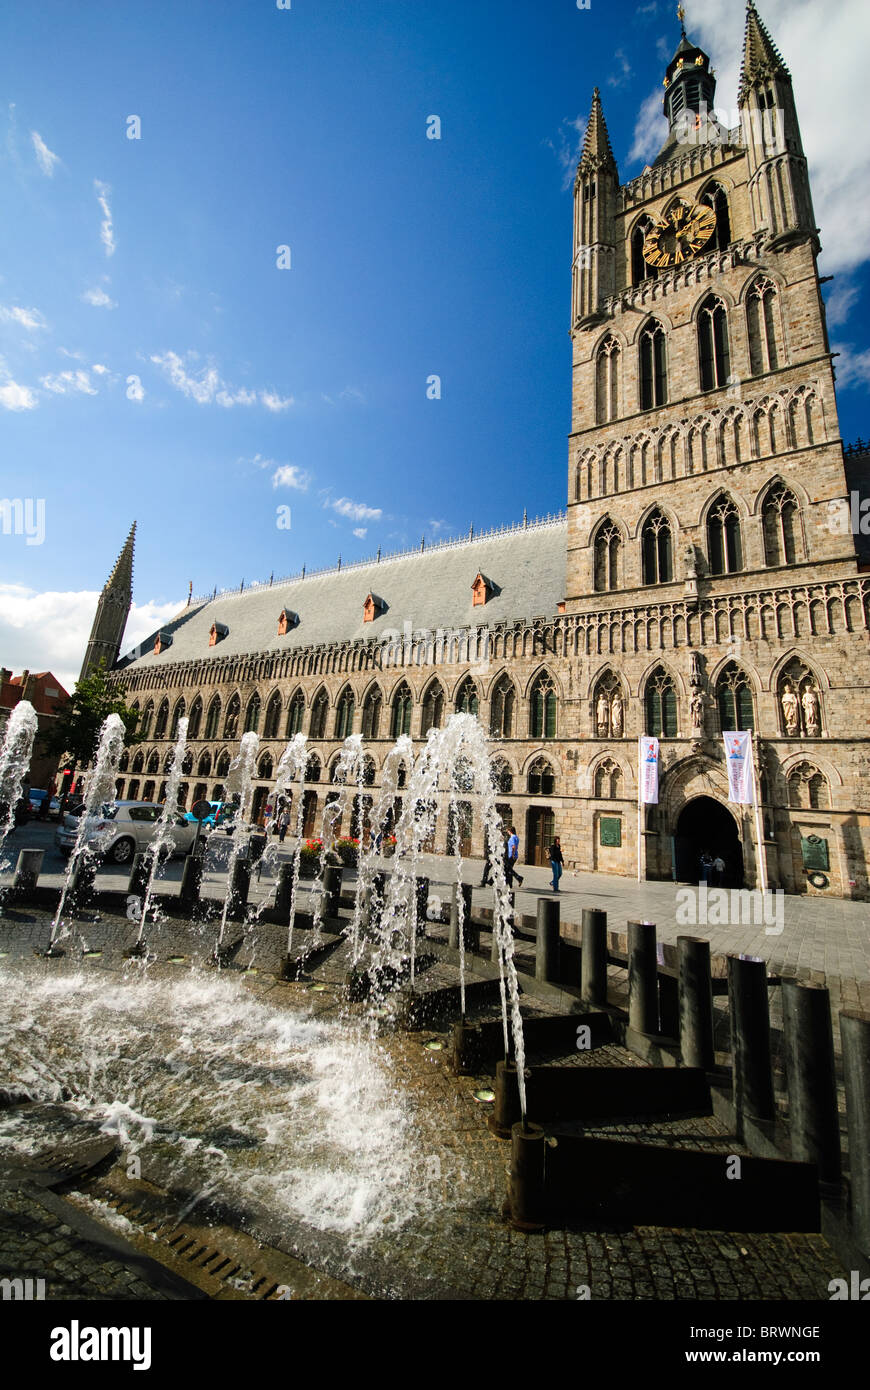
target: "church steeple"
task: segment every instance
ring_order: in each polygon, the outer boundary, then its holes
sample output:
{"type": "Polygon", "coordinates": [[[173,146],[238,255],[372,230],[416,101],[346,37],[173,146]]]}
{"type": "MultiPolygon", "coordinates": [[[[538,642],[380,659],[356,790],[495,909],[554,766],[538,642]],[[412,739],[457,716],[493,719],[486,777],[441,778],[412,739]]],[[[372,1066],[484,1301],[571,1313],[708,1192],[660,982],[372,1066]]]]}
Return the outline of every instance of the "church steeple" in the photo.
{"type": "Polygon", "coordinates": [[[103,662],[109,670],[117,660],[132,601],[133,566],[136,525],[135,520],[100,596],[79,680],[89,675],[103,662]]]}
{"type": "Polygon", "coordinates": [[[601,103],[599,89],[595,88],[574,187],[574,237],[572,273],[572,328],[597,316],[602,309],[603,301],[615,291],[615,265],[616,243],[615,218],[619,187],[619,174],[611,146],[601,103]]]}
{"type": "Polygon", "coordinates": [[[756,9],[753,0],[749,0],[747,7],[746,27],[738,96],[738,100],[742,102],[747,89],[779,72],[789,79],[790,75],[781,55],[773,42],[756,9]]]}
{"type": "Polygon", "coordinates": [[[617,172],[616,162],[612,151],[598,88],[593,91],[592,104],[578,168],[578,174],[607,167],[617,172]]]}

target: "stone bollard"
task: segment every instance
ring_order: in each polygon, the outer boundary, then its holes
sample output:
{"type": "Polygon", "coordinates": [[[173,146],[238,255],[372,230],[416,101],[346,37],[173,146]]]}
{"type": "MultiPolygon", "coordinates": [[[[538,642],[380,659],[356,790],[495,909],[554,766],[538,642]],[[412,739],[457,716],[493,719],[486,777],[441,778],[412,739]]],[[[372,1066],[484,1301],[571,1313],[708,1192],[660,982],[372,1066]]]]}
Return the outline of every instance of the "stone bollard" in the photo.
{"type": "Polygon", "coordinates": [[[282,864],[279,871],[276,889],[275,905],[274,910],[282,922],[289,920],[294,880],[294,863],[290,861],[282,864]]]}
{"type": "Polygon", "coordinates": [[[542,898],[538,900],[537,911],[535,978],[540,982],[558,983],[560,979],[560,904],[558,900],[542,898]]]}
{"type": "Polygon", "coordinates": [[[656,942],[656,928],[653,923],[629,921],[627,925],[628,947],[629,1027],[638,1033],[657,1034],[659,1030],[658,987],[656,942]]]}
{"type": "Polygon", "coordinates": [[[782,987],[784,1059],[787,1079],[792,1158],[816,1164],[821,1182],[836,1184],[841,1176],[840,1141],[832,1027],[829,994],[826,988],[792,979],[783,979],[782,987]]]}
{"type": "Polygon", "coordinates": [[[459,950],[459,939],[460,887],[463,906],[463,942],[465,951],[474,950],[474,930],[471,920],[473,887],[469,884],[454,884],[452,890],[448,944],[452,950],[459,950]]]}
{"type": "Polygon", "coordinates": [[[480,1033],[478,1027],[462,1021],[453,1025],[453,1069],[455,1075],[474,1075],[480,1066],[480,1033]]]}
{"type": "Polygon", "coordinates": [[[771,1062],[767,969],[765,961],[759,958],[745,958],[729,955],[727,959],[729,1006],[735,1114],[740,1138],[743,1117],[752,1117],[765,1121],[773,1121],[775,1114],[771,1062]]]}
{"type": "Polygon", "coordinates": [[[511,1133],[512,1152],[509,1185],[510,1220],[513,1226],[524,1231],[538,1231],[544,1228],[546,1216],[546,1164],[547,1144],[544,1129],[536,1124],[518,1122],[513,1125],[511,1133]]]}
{"type": "Polygon", "coordinates": [[[679,1028],[681,1058],[684,1066],[711,1070],[714,1065],[713,1003],[709,940],[680,935],[677,939],[678,953],[679,1028]]]}
{"type": "Polygon", "coordinates": [[[44,851],[36,849],[22,849],[19,854],[12,886],[12,898],[26,897],[36,889],[44,857],[44,851]]]}
{"type": "Polygon", "coordinates": [[[229,891],[227,917],[231,920],[237,921],[244,920],[247,906],[250,887],[251,871],[250,862],[244,858],[238,858],[234,866],[229,891]]]}
{"type": "Polygon", "coordinates": [[[607,914],[604,910],[583,908],[582,913],[581,992],[581,1000],[593,1008],[605,1008],[607,1004],[607,914]]]}
{"type": "Polygon", "coordinates": [[[839,1011],[849,1151],[852,1228],[856,1245],[864,1255],[870,1257],[870,1015],[854,1011],[839,1011]]]}
{"type": "Polygon", "coordinates": [[[131,871],[126,894],[144,898],[150,874],[150,869],[147,855],[138,851],[134,856],[131,867],[131,871]]]}
{"type": "Polygon", "coordinates": [[[512,1126],[522,1118],[516,1064],[511,1061],[499,1061],[496,1066],[495,1097],[492,1114],[488,1117],[488,1126],[493,1133],[504,1139],[510,1138],[512,1126]]]}
{"type": "Polygon", "coordinates": [[[324,920],[338,918],[342,884],[342,868],[338,866],[329,866],[324,870],[323,882],[324,894],[323,915],[324,920]]]}
{"type": "Polygon", "coordinates": [[[181,906],[188,912],[192,912],[199,904],[203,867],[203,861],[200,856],[189,853],[185,858],[183,866],[179,898],[181,906]]]}

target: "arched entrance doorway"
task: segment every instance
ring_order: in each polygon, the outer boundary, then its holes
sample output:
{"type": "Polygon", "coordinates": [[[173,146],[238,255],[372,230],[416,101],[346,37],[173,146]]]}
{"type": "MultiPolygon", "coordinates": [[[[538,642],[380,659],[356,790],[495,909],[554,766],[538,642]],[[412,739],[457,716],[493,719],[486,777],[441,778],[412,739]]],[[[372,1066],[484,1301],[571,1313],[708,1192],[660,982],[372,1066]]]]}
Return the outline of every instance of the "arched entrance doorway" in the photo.
{"type": "Polygon", "coordinates": [[[680,882],[699,883],[701,873],[700,860],[706,850],[712,858],[721,857],[726,866],[721,886],[738,888],[743,886],[743,854],[737,824],[731,812],[724,804],[705,795],[690,800],[680,812],[676,826],[674,839],[676,879],[680,882]]]}

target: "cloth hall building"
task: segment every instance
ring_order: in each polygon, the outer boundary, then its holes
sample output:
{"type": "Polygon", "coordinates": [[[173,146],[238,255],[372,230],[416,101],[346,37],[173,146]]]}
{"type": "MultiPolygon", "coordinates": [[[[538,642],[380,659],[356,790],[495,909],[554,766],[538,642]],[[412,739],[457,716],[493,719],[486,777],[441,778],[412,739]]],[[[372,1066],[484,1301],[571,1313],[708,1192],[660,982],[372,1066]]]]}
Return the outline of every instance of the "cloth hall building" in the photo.
{"type": "MultiPolygon", "coordinates": [[[[184,797],[220,799],[244,730],[260,735],[256,810],[262,812],[287,737],[303,730],[311,750],[305,805],[306,834],[319,829],[341,743],[352,732],[363,733],[373,796],[385,755],[401,732],[420,743],[455,710],[475,712],[491,736],[493,771],[503,816],[520,831],[523,859],[542,863],[553,833],[560,835],[567,866],[636,875],[696,882],[702,852],[723,856],[731,884],[760,881],[755,833],[749,809],[729,804],[721,734],[728,729],[754,729],[767,881],[790,892],[867,898],[870,848],[868,606],[870,573],[851,523],[850,495],[867,475],[864,449],[843,450],[817,260],[820,248],[790,76],[779,52],[750,2],[739,90],[740,125],[728,131],[713,120],[715,81],[708,56],[684,34],[663,79],[669,136],[654,163],[622,185],[596,90],[575,183],[572,283],[573,395],[566,512],[541,521],[190,602],[172,622],[122,659],[119,647],[132,596],[132,531],[100,600],[84,670],[105,659],[141,716],[144,741],[126,751],[119,791],[126,797],[161,797],[177,718],[190,719],[184,797]],[[661,738],[660,801],[645,809],[638,845],[637,747],[643,733],[661,738]]],[[[440,818],[435,847],[482,853],[482,830],[472,796],[454,820],[440,818]]]]}

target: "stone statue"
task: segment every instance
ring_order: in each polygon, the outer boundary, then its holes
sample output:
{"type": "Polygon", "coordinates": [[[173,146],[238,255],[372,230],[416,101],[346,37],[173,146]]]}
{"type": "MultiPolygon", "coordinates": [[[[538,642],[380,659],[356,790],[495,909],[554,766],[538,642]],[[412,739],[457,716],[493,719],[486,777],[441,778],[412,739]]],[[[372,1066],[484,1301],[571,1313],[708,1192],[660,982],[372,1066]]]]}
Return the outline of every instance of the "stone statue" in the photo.
{"type": "Polygon", "coordinates": [[[685,551],[685,568],[686,578],[693,579],[697,577],[697,562],[695,548],[693,544],[687,544],[685,551]]]}
{"type": "Polygon", "coordinates": [[[786,681],[781,698],[781,704],[785,721],[787,735],[793,736],[800,734],[800,723],[798,698],[790,681],[786,681]]]}
{"type": "Polygon", "coordinates": [[[690,682],[693,687],[701,687],[703,683],[700,658],[700,654],[694,651],[691,653],[692,667],[690,682]]]}
{"type": "Polygon", "coordinates": [[[693,733],[701,733],[703,729],[704,701],[700,691],[696,689],[693,692],[690,701],[690,709],[692,728],[693,733]]]}
{"type": "Polygon", "coordinates": [[[801,701],[804,713],[807,735],[817,737],[820,733],[820,704],[817,690],[811,685],[805,688],[801,701]]]}
{"type": "Polygon", "coordinates": [[[607,737],[609,730],[609,717],[610,709],[607,697],[603,690],[601,691],[598,698],[596,709],[596,722],[597,732],[600,737],[607,737]]]}
{"type": "Polygon", "coordinates": [[[620,692],[617,690],[613,696],[610,713],[612,735],[616,738],[622,737],[623,729],[623,704],[620,692]]]}

